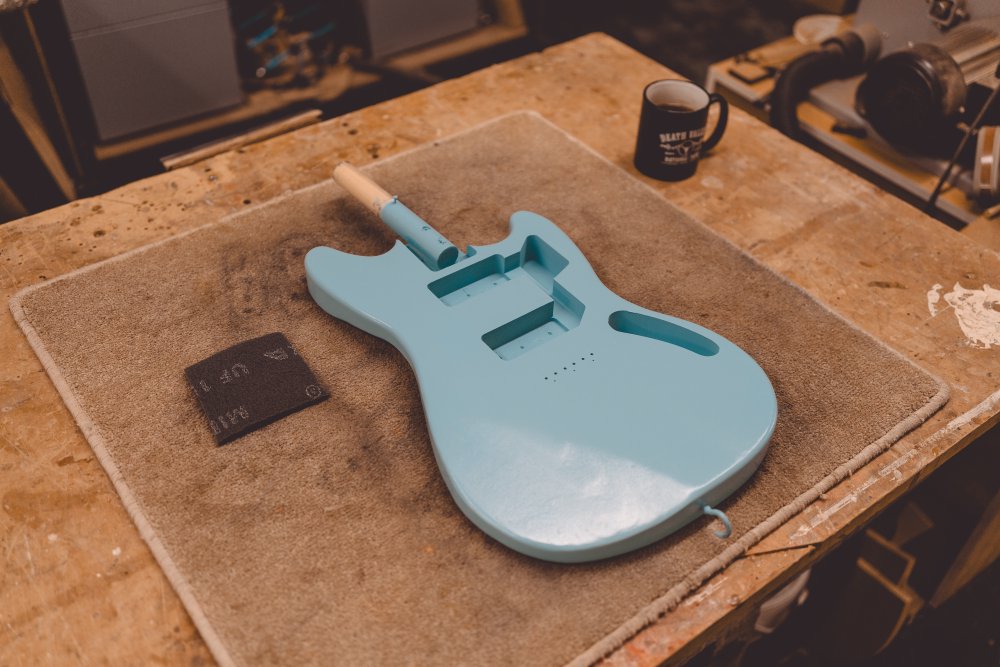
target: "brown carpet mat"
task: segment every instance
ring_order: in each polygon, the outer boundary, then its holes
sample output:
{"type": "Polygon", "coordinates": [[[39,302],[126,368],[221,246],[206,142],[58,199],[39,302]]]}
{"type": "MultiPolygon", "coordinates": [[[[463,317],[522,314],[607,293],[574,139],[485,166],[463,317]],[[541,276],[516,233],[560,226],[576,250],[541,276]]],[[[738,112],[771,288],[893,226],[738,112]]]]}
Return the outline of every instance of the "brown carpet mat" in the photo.
{"type": "Polygon", "coordinates": [[[740,345],[760,362],[775,386],[781,415],[768,455],[752,481],[724,505],[736,529],[728,542],[711,536],[718,527],[705,519],[640,552],[593,564],[556,565],[521,556],[484,536],[455,507],[435,466],[413,374],[395,348],[324,314],[306,294],[302,255],[320,243],[358,254],[384,253],[394,241],[390,233],[332,183],[322,183],[213,225],[25,290],[12,301],[12,309],[218,660],[224,664],[480,664],[547,665],[589,661],[612,649],[796,511],[932,414],[948,399],[944,386],[904,358],[859,331],[537,115],[516,114],[375,165],[369,172],[458,245],[492,243],[507,235],[507,217],[517,209],[533,210],[555,221],[576,241],[610,289],[639,305],[707,325],[740,345]],[[309,363],[332,397],[220,448],[216,446],[184,377],[184,368],[218,350],[272,331],[283,331],[309,363]]]}

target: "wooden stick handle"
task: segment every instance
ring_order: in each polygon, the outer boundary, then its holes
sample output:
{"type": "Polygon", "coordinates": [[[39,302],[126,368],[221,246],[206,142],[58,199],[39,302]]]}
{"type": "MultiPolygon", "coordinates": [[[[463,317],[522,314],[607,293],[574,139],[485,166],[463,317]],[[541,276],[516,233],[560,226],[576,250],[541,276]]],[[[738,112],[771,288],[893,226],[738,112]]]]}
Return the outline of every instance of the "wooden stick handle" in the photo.
{"type": "Polygon", "coordinates": [[[457,261],[459,254],[458,249],[425,221],[414,213],[401,202],[349,163],[343,161],[334,170],[333,179],[359,201],[379,216],[381,220],[405,241],[408,248],[433,271],[453,265],[457,261]]]}
{"type": "Polygon", "coordinates": [[[348,162],[342,162],[333,170],[333,178],[337,183],[363,204],[378,215],[384,206],[393,200],[393,196],[372,180],[348,162]]]}

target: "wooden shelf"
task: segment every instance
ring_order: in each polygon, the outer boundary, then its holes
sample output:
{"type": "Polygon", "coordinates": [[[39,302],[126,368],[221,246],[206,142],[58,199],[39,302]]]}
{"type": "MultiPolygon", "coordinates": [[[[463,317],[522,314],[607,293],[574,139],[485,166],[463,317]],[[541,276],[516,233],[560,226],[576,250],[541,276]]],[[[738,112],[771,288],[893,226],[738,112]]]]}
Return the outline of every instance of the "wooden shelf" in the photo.
{"type": "MultiPolygon", "coordinates": [[[[358,71],[345,64],[331,66],[320,80],[308,87],[285,89],[265,89],[248,93],[241,105],[215,113],[156,129],[146,133],[96,145],[94,150],[97,161],[109,160],[206,132],[263,118],[294,106],[322,105],[331,102],[348,91],[375,83],[381,78],[378,74],[358,71]]],[[[378,64],[382,67],[406,71],[415,71],[439,62],[503,44],[525,36],[528,32],[524,25],[494,24],[385,59],[378,64]]]]}

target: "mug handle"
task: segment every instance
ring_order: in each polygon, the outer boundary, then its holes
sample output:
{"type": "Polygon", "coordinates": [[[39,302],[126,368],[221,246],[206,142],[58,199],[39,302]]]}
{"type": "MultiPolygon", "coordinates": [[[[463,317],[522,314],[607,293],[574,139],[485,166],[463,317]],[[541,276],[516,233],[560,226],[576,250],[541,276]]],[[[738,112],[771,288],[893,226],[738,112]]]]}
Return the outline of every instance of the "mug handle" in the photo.
{"type": "Polygon", "coordinates": [[[717,124],[710,137],[703,143],[703,151],[707,151],[713,148],[721,139],[727,125],[728,115],[728,103],[725,98],[716,93],[710,93],[710,98],[709,105],[715,103],[719,104],[720,109],[717,124]]]}

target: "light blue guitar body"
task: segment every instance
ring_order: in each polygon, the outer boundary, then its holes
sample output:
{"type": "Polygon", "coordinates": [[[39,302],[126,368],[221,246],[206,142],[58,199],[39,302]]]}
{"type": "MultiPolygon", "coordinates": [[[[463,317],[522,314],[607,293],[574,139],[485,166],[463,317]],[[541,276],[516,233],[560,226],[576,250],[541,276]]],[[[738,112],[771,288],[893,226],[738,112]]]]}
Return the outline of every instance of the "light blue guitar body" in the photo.
{"type": "Polygon", "coordinates": [[[467,249],[467,256],[447,268],[432,270],[410,247],[399,242],[385,254],[368,258],[325,247],[313,248],[304,259],[310,294],[324,311],[396,346],[416,372],[436,459],[456,503],[478,527],[508,547],[537,558],[560,562],[590,561],[628,552],[664,537],[708,511],[747,481],[763,458],[777,418],[776,396],[766,375],[748,354],[711,330],[635,306],[604,287],[576,245],[553,222],[527,211],[512,215],[510,236],[494,245],[467,249]]]}

